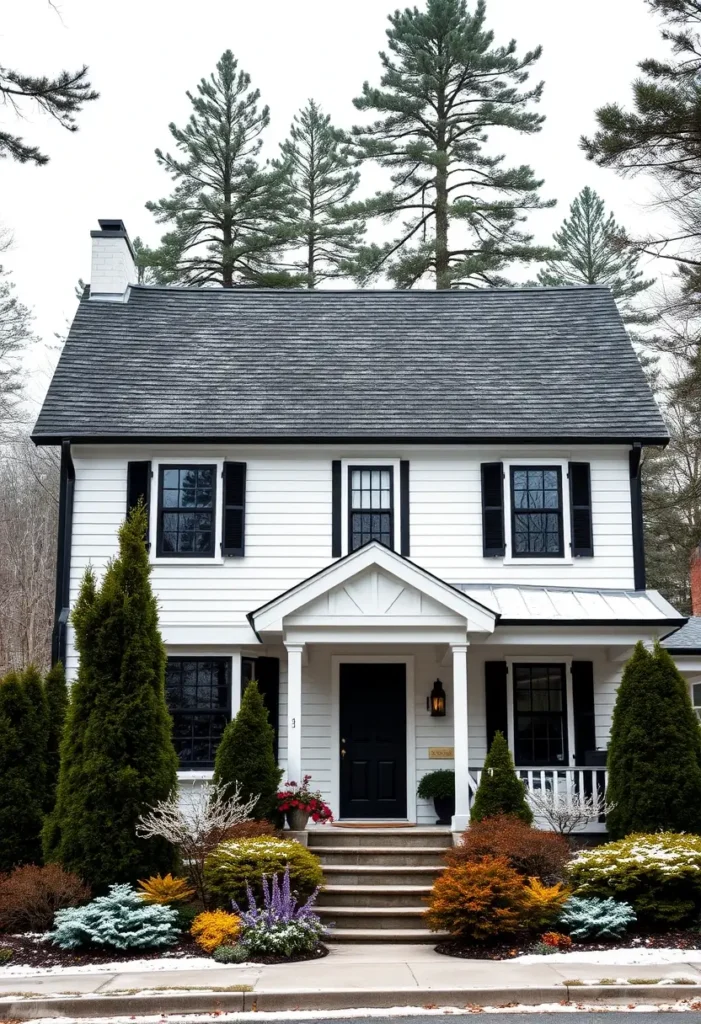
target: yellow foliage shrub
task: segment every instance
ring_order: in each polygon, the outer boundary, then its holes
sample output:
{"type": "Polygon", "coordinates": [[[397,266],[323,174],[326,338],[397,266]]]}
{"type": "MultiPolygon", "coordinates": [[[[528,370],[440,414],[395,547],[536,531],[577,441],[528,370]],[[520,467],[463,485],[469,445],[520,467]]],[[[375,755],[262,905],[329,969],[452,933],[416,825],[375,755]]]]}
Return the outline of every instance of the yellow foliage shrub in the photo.
{"type": "Polygon", "coordinates": [[[223,945],[234,945],[240,933],[240,917],[222,910],[201,912],[194,920],[190,932],[198,945],[206,952],[211,952],[223,945]]]}
{"type": "Polygon", "coordinates": [[[571,895],[570,891],[560,883],[548,887],[536,877],[530,877],[523,890],[523,909],[524,923],[531,927],[543,927],[555,921],[565,903],[571,895]]]}
{"type": "Polygon", "coordinates": [[[186,878],[174,877],[169,873],[163,877],[159,874],[148,879],[139,881],[140,894],[145,901],[150,903],[167,904],[187,900],[195,894],[195,890],[191,887],[186,878]]]}

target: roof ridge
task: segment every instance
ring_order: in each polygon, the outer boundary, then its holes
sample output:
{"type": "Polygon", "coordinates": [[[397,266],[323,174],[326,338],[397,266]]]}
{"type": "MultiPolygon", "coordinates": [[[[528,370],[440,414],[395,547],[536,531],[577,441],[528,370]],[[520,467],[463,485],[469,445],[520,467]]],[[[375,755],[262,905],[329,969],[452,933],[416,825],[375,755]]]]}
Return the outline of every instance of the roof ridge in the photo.
{"type": "MultiPolygon", "coordinates": [[[[204,294],[288,296],[307,297],[377,295],[410,296],[475,296],[499,294],[559,292],[579,292],[583,293],[595,291],[611,293],[610,287],[602,283],[574,285],[549,286],[497,287],[466,289],[395,289],[383,288],[321,289],[293,288],[269,288],[240,286],[231,288],[184,285],[157,285],[134,283],[129,286],[129,291],[157,293],[183,293],[204,294]]],[[[93,302],[101,300],[93,298],[93,302]]]]}

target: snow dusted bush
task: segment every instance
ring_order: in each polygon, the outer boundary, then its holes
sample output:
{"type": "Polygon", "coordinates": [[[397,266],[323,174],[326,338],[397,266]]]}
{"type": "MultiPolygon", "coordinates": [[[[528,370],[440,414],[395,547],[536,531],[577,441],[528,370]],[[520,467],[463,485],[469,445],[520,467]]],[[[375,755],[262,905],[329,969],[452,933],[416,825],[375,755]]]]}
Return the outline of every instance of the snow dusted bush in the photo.
{"type": "Polygon", "coordinates": [[[299,897],[309,896],[324,881],[319,859],[304,846],[293,840],[262,836],[243,840],[228,840],[223,842],[208,857],[205,864],[205,881],[209,897],[213,904],[222,907],[228,906],[231,900],[241,901],[246,897],[249,886],[259,898],[263,894],[261,878],[283,873],[289,867],[292,887],[299,897]]]}
{"type": "Polygon", "coordinates": [[[174,944],[179,938],[177,910],[164,905],[145,903],[140,894],[127,884],[111,886],[107,895],[95,899],[85,906],[57,911],[55,918],[55,929],[51,936],[53,943],[64,949],[73,949],[93,945],[125,950],[135,948],[158,948],[174,944]]]}
{"type": "Polygon", "coordinates": [[[267,878],[263,877],[263,908],[259,909],[249,885],[247,889],[249,909],[244,911],[234,902],[234,908],[242,923],[242,933],[240,944],[251,954],[274,954],[290,956],[314,952],[323,934],[323,925],[314,911],[314,904],[318,891],[318,887],[305,903],[300,906],[291,892],[290,869],[286,867],[281,883],[278,875],[273,876],[270,885],[267,878]]]}
{"type": "Polygon", "coordinates": [[[639,920],[651,924],[675,925],[692,917],[701,907],[701,836],[680,833],[662,832],[651,834],[633,834],[624,839],[579,852],[569,866],[569,874],[577,897],[611,897],[629,902],[633,907],[639,920]]]}
{"type": "Polygon", "coordinates": [[[636,922],[636,915],[629,903],[617,901],[611,898],[606,899],[573,897],[566,904],[558,920],[558,924],[566,930],[572,938],[580,941],[589,940],[611,940],[620,939],[631,925],[636,922]]]}

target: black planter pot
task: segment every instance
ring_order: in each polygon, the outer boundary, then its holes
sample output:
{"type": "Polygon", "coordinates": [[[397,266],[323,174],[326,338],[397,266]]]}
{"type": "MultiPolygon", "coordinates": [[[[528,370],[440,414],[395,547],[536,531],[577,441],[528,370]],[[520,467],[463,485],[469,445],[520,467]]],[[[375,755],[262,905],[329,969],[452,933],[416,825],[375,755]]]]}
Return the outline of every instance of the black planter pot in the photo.
{"type": "Polygon", "coordinates": [[[455,812],[455,796],[448,797],[434,797],[434,808],[438,818],[436,822],[437,825],[450,825],[452,817],[455,812]]]}

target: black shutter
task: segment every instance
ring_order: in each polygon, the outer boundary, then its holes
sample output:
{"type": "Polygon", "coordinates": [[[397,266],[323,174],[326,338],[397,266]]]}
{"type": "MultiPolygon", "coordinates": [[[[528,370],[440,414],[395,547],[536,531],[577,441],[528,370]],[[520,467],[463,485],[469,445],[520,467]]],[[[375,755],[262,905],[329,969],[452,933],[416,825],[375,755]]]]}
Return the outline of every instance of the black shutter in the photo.
{"type": "Polygon", "coordinates": [[[487,661],[485,665],[485,694],[486,716],[487,750],[491,745],[496,731],[501,731],[506,739],[508,737],[508,719],[507,704],[508,700],[507,685],[507,665],[505,661],[487,661]]]}
{"type": "Polygon", "coordinates": [[[481,464],[482,498],[483,539],[483,553],[485,557],[499,557],[505,555],[504,518],[504,481],[503,466],[502,462],[481,464]]]}
{"type": "Polygon", "coordinates": [[[246,463],[232,462],[225,462],[223,470],[223,493],[224,497],[222,553],[226,556],[243,556],[245,552],[245,506],[246,484],[246,463]]]}
{"type": "Polygon", "coordinates": [[[596,749],[595,716],[593,663],[589,661],[572,661],[572,678],[573,708],[575,743],[575,765],[582,766],[587,764],[587,753],[596,749]]]}
{"type": "Polygon", "coordinates": [[[255,672],[259,688],[267,710],[270,723],[274,731],[274,753],[277,760],[278,753],[279,703],[279,659],[268,657],[257,657],[255,664],[255,672]]]}
{"type": "Polygon", "coordinates": [[[147,515],[147,524],[144,540],[149,547],[149,514],[151,479],[151,461],[129,461],[127,465],[127,515],[138,504],[139,500],[143,500],[147,515]]]}
{"type": "Polygon", "coordinates": [[[342,553],[342,467],[341,460],[332,460],[332,557],[336,558],[340,558],[342,553]]]}
{"type": "Polygon", "coordinates": [[[410,462],[403,459],[400,463],[400,519],[401,527],[400,550],[401,554],[408,557],[410,554],[410,462]]]}
{"type": "Polygon", "coordinates": [[[590,463],[569,462],[569,473],[572,536],[572,554],[577,557],[593,556],[593,531],[592,520],[590,463]]]}

